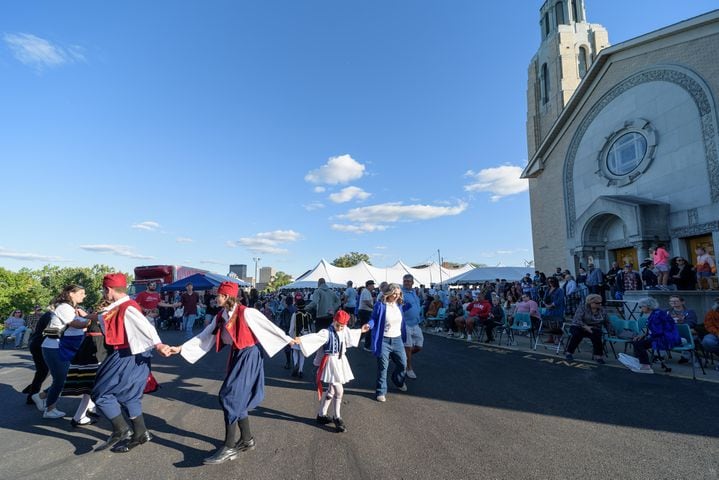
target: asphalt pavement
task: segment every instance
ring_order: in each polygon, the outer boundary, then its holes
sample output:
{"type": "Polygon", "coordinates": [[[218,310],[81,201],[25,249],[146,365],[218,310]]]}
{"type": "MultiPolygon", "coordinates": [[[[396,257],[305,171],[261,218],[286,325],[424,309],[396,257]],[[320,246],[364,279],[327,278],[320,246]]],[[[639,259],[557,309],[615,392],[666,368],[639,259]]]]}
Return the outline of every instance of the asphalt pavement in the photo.
{"type": "MultiPolygon", "coordinates": [[[[719,384],[655,375],[637,375],[623,369],[464,342],[427,334],[424,351],[415,357],[416,380],[409,380],[406,394],[390,388],[386,403],[376,402],[374,392],[376,362],[371,353],[352,348],[348,354],[356,379],[346,386],[342,412],[349,431],[341,433],[314,423],[318,398],[311,380],[311,359],[306,362],[305,379],[290,378],[282,353],[265,361],[266,401],[249,416],[258,447],[225,464],[205,467],[201,461],[219,446],[225,430],[217,398],[226,364],[227,352],[211,353],[192,366],[178,356],[167,359],[156,356],[152,368],[162,388],[143,399],[146,423],[154,435],[153,441],[125,454],[92,451],[111,431],[107,420],[86,428],[72,429],[68,420],[45,420],[20,392],[32,377],[32,363],[28,350],[0,350],[0,479],[230,479],[572,479],[719,479],[719,421],[715,410],[719,402],[719,384]]],[[[61,398],[59,408],[71,414],[77,406],[77,398],[61,398]]],[[[161,332],[163,340],[174,345],[181,341],[180,332],[161,332]]]]}

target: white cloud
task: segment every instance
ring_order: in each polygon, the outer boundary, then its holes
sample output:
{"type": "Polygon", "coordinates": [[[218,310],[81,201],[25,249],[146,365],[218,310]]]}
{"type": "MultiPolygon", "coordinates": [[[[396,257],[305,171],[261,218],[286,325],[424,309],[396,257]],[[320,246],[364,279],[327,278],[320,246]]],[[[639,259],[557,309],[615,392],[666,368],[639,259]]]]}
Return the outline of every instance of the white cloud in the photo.
{"type": "Polygon", "coordinates": [[[157,230],[160,226],[160,224],[156,222],[152,221],[145,221],[140,223],[134,224],[130,228],[149,231],[153,231],[157,230]]]}
{"type": "Polygon", "coordinates": [[[241,246],[254,253],[273,254],[283,254],[288,253],[288,250],[279,246],[279,245],[296,241],[302,236],[293,230],[275,230],[277,231],[259,233],[252,237],[243,237],[236,241],[227,241],[226,245],[233,248],[241,246]]]}
{"type": "Polygon", "coordinates": [[[96,245],[80,245],[80,248],[84,250],[100,253],[106,253],[137,259],[154,259],[155,257],[138,254],[132,251],[131,247],[120,245],[115,245],[100,244],[96,245]]]}
{"type": "Polygon", "coordinates": [[[329,197],[330,200],[336,203],[343,203],[348,202],[354,199],[360,200],[364,200],[368,198],[371,194],[365,191],[358,187],[353,186],[349,186],[336,193],[330,194],[329,197]]]}
{"type": "Polygon", "coordinates": [[[339,215],[338,218],[361,223],[392,223],[400,221],[405,221],[426,220],[446,216],[453,216],[462,213],[467,207],[466,202],[460,202],[455,206],[438,206],[417,204],[411,205],[404,205],[400,202],[395,203],[388,203],[350,209],[347,213],[339,215]]]}
{"type": "Polygon", "coordinates": [[[34,68],[38,70],[60,66],[64,64],[85,61],[83,53],[83,48],[78,46],[63,47],[53,44],[49,41],[31,34],[23,33],[6,33],[3,37],[6,44],[10,49],[17,60],[26,65],[34,68]]]}
{"type": "Polygon", "coordinates": [[[64,261],[63,257],[50,256],[33,253],[12,251],[2,247],[0,247],[0,258],[7,258],[24,261],[38,261],[49,262],[64,261]]]}
{"type": "Polygon", "coordinates": [[[198,263],[202,264],[217,265],[228,266],[228,263],[209,259],[211,260],[200,260],[200,262],[198,263]]]}
{"type": "Polygon", "coordinates": [[[365,171],[365,166],[354,160],[349,154],[329,158],[328,162],[319,168],[311,171],[304,177],[305,181],[316,184],[327,184],[332,185],[349,183],[362,177],[365,171]]]}
{"type": "Polygon", "coordinates": [[[326,188],[322,186],[317,186],[312,190],[316,193],[322,193],[326,191],[326,188]]]}
{"type": "Polygon", "coordinates": [[[389,247],[385,246],[375,246],[375,249],[380,250],[385,250],[389,247]]]}
{"type": "Polygon", "coordinates": [[[350,224],[334,224],[330,227],[334,230],[347,232],[352,233],[360,234],[386,230],[389,226],[370,223],[363,223],[354,225],[350,224]]]}
{"type": "Polygon", "coordinates": [[[176,240],[177,243],[192,243],[195,241],[191,238],[187,237],[177,237],[176,240]]]}
{"type": "Polygon", "coordinates": [[[478,191],[492,193],[491,201],[495,202],[506,196],[523,192],[528,190],[528,180],[520,178],[522,167],[511,165],[505,165],[501,166],[483,169],[478,172],[470,170],[465,173],[465,177],[470,177],[473,183],[463,186],[465,190],[471,192],[478,191]]]}
{"type": "Polygon", "coordinates": [[[304,203],[303,208],[308,211],[312,211],[320,209],[325,207],[325,205],[319,202],[311,202],[313,203],[305,204],[304,203]]]}

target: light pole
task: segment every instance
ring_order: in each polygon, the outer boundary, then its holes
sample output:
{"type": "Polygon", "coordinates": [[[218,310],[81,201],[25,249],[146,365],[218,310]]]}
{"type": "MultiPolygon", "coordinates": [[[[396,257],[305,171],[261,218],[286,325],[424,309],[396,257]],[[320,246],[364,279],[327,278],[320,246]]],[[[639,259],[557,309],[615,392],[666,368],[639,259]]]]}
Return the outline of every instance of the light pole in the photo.
{"type": "Polygon", "coordinates": [[[258,278],[258,262],[262,259],[259,257],[253,257],[253,260],[255,264],[255,271],[253,283],[253,287],[256,287],[258,278]]]}

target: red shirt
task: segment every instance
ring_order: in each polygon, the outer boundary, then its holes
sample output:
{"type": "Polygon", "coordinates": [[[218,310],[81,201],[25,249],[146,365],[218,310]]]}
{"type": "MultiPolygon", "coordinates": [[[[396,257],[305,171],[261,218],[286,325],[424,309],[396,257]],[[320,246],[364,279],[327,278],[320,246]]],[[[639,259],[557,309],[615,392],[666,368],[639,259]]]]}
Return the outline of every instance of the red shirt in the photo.
{"type": "Polygon", "coordinates": [[[135,301],[141,306],[143,310],[152,310],[157,308],[158,304],[161,300],[161,295],[157,292],[143,291],[135,297],[135,301]]]}
{"type": "Polygon", "coordinates": [[[491,310],[491,305],[488,301],[484,300],[479,300],[470,304],[467,308],[470,317],[476,317],[484,319],[488,318],[490,314],[491,310]]]}

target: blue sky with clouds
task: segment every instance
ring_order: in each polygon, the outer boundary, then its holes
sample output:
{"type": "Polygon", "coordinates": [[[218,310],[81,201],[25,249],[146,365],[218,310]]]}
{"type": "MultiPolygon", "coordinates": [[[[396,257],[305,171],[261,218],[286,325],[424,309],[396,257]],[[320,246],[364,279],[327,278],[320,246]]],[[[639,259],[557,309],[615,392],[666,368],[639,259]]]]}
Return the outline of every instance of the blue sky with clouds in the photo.
{"type": "MultiPolygon", "coordinates": [[[[278,0],[274,1],[39,2],[33,0],[4,2],[0,9],[0,164],[3,174],[4,207],[0,211],[0,266],[14,270],[54,263],[61,265],[108,264],[124,271],[143,264],[184,264],[226,273],[229,263],[253,263],[251,258],[297,276],[324,258],[331,260],[351,250],[369,253],[375,265],[386,266],[400,259],[412,265],[436,258],[438,248],[447,261],[518,265],[533,257],[527,185],[517,178],[526,160],[526,70],[539,44],[538,1],[520,2],[524,7],[501,2],[415,0],[351,2],[278,0]]],[[[606,26],[613,44],[718,7],[715,1],[631,0],[587,0],[588,20],[606,26]]]]}

